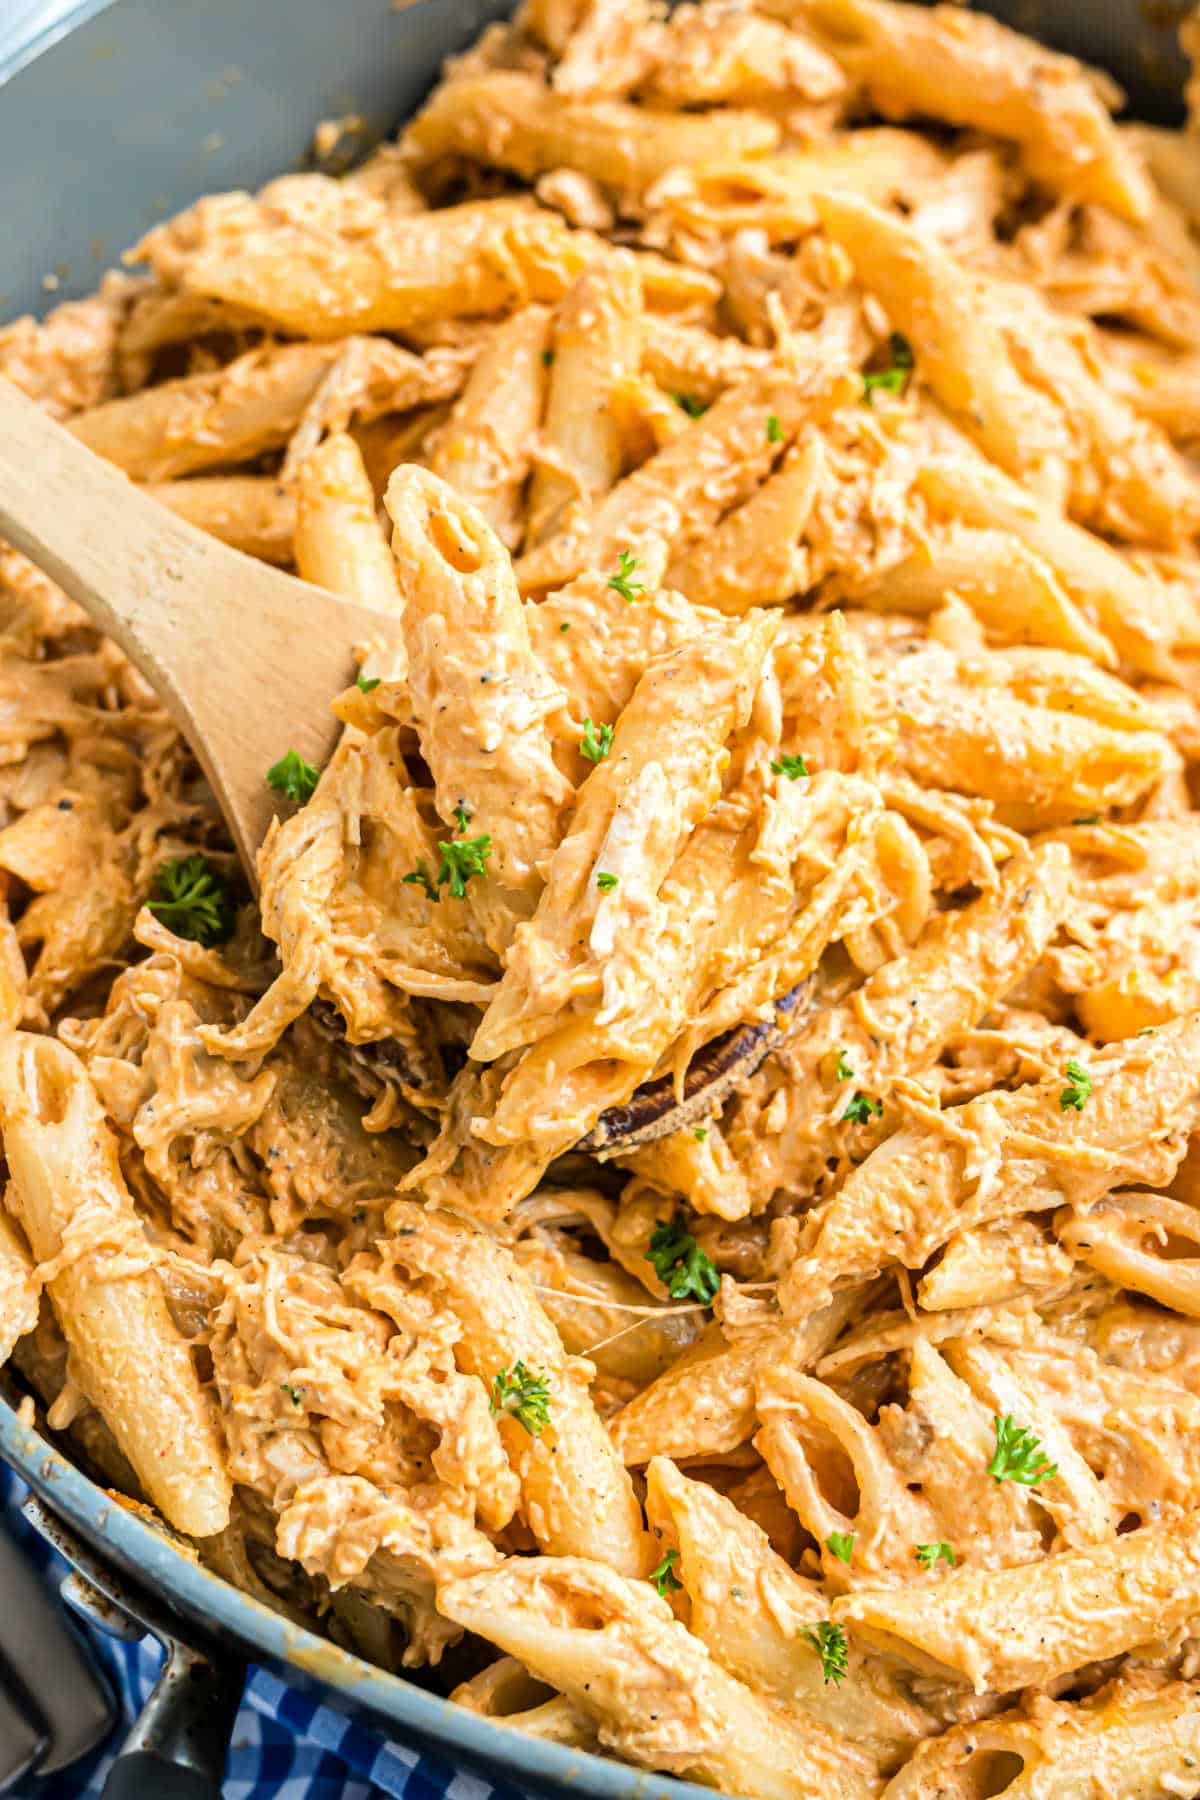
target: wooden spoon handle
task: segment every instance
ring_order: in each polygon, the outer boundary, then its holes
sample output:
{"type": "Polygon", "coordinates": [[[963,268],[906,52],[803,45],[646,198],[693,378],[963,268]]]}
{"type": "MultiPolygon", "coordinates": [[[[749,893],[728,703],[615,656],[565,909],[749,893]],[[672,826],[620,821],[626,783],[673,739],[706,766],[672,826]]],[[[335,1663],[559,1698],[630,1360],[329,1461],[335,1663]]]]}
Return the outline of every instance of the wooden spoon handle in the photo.
{"type": "Polygon", "coordinates": [[[240,554],[170,513],[85,447],[7,380],[0,377],[0,534],[34,561],[116,641],[153,686],[205,769],[253,882],[254,854],[276,808],[264,771],[290,747],[318,767],[329,757],[338,731],[329,703],[353,675],[351,644],[387,631],[389,621],[240,554]]]}
{"type": "Polygon", "coordinates": [[[86,610],[97,626],[116,641],[160,692],[171,682],[173,655],[162,658],[161,645],[177,645],[181,610],[212,585],[209,551],[216,543],[142,493],[120,471],[95,456],[6,379],[0,377],[0,534],[25,554],[86,610]]]}

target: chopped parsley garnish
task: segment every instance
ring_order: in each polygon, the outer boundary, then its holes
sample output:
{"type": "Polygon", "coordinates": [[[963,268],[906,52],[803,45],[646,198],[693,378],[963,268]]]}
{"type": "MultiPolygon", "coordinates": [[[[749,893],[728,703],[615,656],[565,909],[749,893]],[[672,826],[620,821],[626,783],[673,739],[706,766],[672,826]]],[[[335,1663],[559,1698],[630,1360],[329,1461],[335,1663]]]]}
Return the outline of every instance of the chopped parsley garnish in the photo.
{"type": "Polygon", "coordinates": [[[781,755],[778,759],[771,762],[770,767],[773,773],[782,775],[790,780],[794,780],[808,776],[809,772],[803,755],[781,755]]]}
{"type": "Polygon", "coordinates": [[[549,1408],[550,1390],[547,1378],[530,1371],[522,1360],[517,1360],[510,1371],[502,1367],[494,1377],[491,1386],[490,1409],[493,1414],[508,1413],[532,1436],[537,1438],[549,1423],[549,1408]]]}
{"type": "Polygon", "coordinates": [[[997,1445],[986,1472],[997,1481],[1010,1480],[1027,1487],[1034,1487],[1056,1475],[1058,1466],[1048,1462],[1037,1437],[1030,1428],[1017,1426],[1011,1414],[993,1418],[997,1445]]]}
{"type": "Polygon", "coordinates": [[[287,1395],[293,1406],[299,1408],[303,1399],[303,1389],[297,1385],[281,1384],[281,1391],[287,1395]]]}
{"type": "Polygon", "coordinates": [[[856,1091],[842,1115],[843,1120],[865,1125],[873,1116],[883,1116],[883,1106],[881,1101],[860,1091],[856,1091]]]}
{"type": "Polygon", "coordinates": [[[931,1543],[917,1544],[914,1553],[919,1564],[926,1570],[932,1569],[939,1561],[944,1561],[951,1567],[955,1566],[956,1561],[954,1552],[950,1544],[944,1540],[931,1543]]]}
{"type": "Polygon", "coordinates": [[[825,1545],[832,1555],[848,1566],[851,1561],[855,1537],[854,1533],[845,1533],[833,1532],[825,1539],[825,1545]]]}
{"type": "Polygon", "coordinates": [[[1091,1074],[1074,1059],[1070,1059],[1066,1064],[1065,1072],[1070,1084],[1060,1093],[1060,1107],[1062,1111],[1071,1110],[1082,1111],[1093,1090],[1094,1083],[1091,1074]]]}
{"type": "Polygon", "coordinates": [[[658,1277],[666,1286],[670,1297],[676,1300],[695,1299],[706,1305],[711,1304],[719,1289],[720,1279],[714,1264],[677,1216],[671,1221],[657,1220],[650,1239],[646,1259],[651,1262],[658,1277]]]}
{"type": "Polygon", "coordinates": [[[1072,820],[1073,826],[1090,826],[1100,823],[1100,813],[1092,813],[1090,814],[1080,815],[1072,820]]]}
{"type": "Polygon", "coordinates": [[[853,1079],[854,1071],[847,1057],[845,1050],[839,1050],[835,1067],[835,1076],[838,1082],[842,1082],[853,1079]]]}
{"type": "Polygon", "coordinates": [[[864,399],[868,405],[873,404],[874,391],[881,390],[897,395],[903,392],[914,366],[913,351],[907,339],[900,332],[892,332],[888,342],[889,364],[882,369],[866,371],[862,375],[864,399]]]}
{"type": "Polygon", "coordinates": [[[419,885],[424,891],[427,897],[435,904],[440,901],[440,896],[436,885],[429,875],[427,868],[423,859],[418,858],[414,869],[401,878],[403,884],[419,885]]]}
{"type": "Polygon", "coordinates": [[[473,815],[464,802],[459,801],[453,809],[453,816],[460,832],[465,832],[466,827],[473,815]]]}
{"type": "Polygon", "coordinates": [[[562,621],[559,626],[559,633],[567,633],[571,628],[570,622],[562,621]]]}
{"type": "Polygon", "coordinates": [[[474,875],[485,875],[487,861],[491,854],[491,834],[482,834],[474,838],[454,840],[449,842],[439,841],[438,846],[441,857],[437,880],[438,888],[448,884],[451,897],[464,898],[466,891],[466,884],[474,875]]]}
{"type": "Polygon", "coordinates": [[[178,936],[207,947],[226,940],[233,930],[233,909],[224,883],[201,853],[167,861],[157,870],[152,894],[147,903],[149,910],[178,936]]]}
{"type": "Polygon", "coordinates": [[[824,1682],[838,1684],[844,1680],[848,1672],[848,1649],[845,1631],[839,1624],[826,1620],[805,1631],[804,1636],[817,1652],[820,1658],[824,1682]]]}
{"type": "Polygon", "coordinates": [[[671,396],[677,406],[693,419],[701,417],[708,409],[710,403],[696,396],[677,391],[672,391],[671,396]]]}
{"type": "Polygon", "coordinates": [[[784,431],[778,416],[772,413],[768,416],[766,424],[766,433],[767,441],[772,444],[782,443],[784,439],[784,431]]]}
{"type": "Polygon", "coordinates": [[[584,722],[584,731],[579,746],[580,753],[587,759],[594,763],[599,763],[607,757],[611,748],[614,727],[608,724],[594,725],[589,716],[584,722]]]}
{"type": "Polygon", "coordinates": [[[674,1566],[678,1560],[679,1552],[674,1548],[669,1548],[656,1568],[649,1577],[660,1596],[665,1598],[669,1592],[682,1590],[683,1584],[674,1572],[674,1566]]]}
{"type": "Polygon", "coordinates": [[[633,575],[638,566],[638,559],[627,549],[622,549],[619,554],[617,569],[608,578],[607,587],[617,592],[628,602],[633,602],[645,592],[644,584],[633,579],[633,575]]]}
{"type": "Polygon", "coordinates": [[[702,1142],[707,1138],[708,1132],[708,1127],[699,1127],[694,1129],[693,1134],[696,1140],[702,1142]]]}
{"type": "Polygon", "coordinates": [[[281,759],[267,771],[267,781],[272,788],[297,804],[303,805],[311,798],[318,782],[318,771],[293,749],[289,749],[281,759]]]}
{"type": "Polygon", "coordinates": [[[596,878],[596,885],[601,891],[608,892],[618,887],[619,878],[616,874],[606,871],[598,871],[596,878]]]}
{"type": "Polygon", "coordinates": [[[555,360],[555,353],[553,349],[546,349],[541,352],[541,359],[542,365],[546,368],[550,368],[553,364],[555,360]]]}
{"type": "Polygon", "coordinates": [[[356,678],[356,686],[362,693],[367,694],[379,686],[382,678],[367,678],[360,673],[356,678]]]}

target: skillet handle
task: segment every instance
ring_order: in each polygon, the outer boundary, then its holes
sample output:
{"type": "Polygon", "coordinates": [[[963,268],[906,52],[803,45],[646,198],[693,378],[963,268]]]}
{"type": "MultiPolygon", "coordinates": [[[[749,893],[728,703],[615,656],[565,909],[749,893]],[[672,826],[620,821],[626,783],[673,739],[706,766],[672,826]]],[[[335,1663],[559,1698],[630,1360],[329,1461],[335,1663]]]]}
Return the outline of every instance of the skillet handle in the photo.
{"type": "Polygon", "coordinates": [[[225,1762],[245,1678],[245,1666],[234,1657],[216,1659],[177,1641],[170,1641],[160,1678],[109,1772],[102,1792],[104,1800],[199,1800],[220,1800],[225,1762]]]}

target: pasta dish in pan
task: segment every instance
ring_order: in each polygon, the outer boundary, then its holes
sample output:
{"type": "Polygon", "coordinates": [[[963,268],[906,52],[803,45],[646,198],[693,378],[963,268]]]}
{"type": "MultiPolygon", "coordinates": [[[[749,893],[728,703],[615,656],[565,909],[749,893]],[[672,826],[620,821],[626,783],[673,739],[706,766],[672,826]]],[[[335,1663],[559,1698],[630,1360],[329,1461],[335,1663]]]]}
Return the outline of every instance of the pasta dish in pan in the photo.
{"type": "Polygon", "coordinates": [[[9,1178],[0,1219],[0,1344],[35,1416],[229,1581],[514,1728],[760,1799],[1194,1795],[1200,1784],[1200,134],[1119,123],[1109,80],[974,13],[872,0],[533,0],[456,62],[405,133],[345,176],[314,170],[201,201],[148,233],[94,297],[0,330],[0,370],[160,501],[226,541],[378,611],[324,770],[281,741],[254,905],[189,752],[124,656],[26,560],[0,548],[0,1120],[9,1178]]]}

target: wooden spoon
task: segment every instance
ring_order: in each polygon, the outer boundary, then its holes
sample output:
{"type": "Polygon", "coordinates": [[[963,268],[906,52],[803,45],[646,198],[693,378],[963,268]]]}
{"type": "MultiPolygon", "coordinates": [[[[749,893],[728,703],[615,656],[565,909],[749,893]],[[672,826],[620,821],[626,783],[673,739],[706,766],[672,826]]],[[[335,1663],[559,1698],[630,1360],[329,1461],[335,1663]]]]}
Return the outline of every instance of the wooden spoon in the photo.
{"type": "Polygon", "coordinates": [[[82,445],[11,383],[0,377],[0,534],[41,568],[121,647],[153,687],[205,770],[255,892],[255,853],[275,811],[286,804],[267,784],[266,772],[290,747],[319,769],[328,758],[340,729],[329,703],[355,676],[351,645],[395,628],[395,622],[235,551],[170,513],[82,445]]]}

